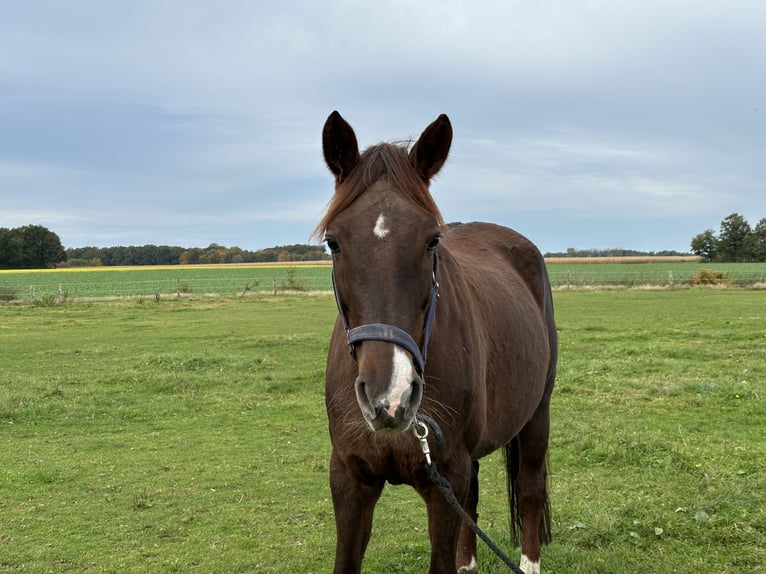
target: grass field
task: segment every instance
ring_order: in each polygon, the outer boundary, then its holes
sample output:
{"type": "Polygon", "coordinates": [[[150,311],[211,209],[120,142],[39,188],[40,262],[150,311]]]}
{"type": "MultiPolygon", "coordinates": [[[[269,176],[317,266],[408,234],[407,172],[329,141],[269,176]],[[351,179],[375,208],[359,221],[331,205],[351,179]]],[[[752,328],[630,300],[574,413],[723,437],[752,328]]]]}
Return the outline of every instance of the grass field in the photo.
{"type": "MultiPolygon", "coordinates": [[[[335,528],[326,477],[329,448],[321,387],[326,343],[336,311],[331,296],[170,299],[139,304],[133,299],[72,305],[0,307],[0,572],[303,572],[331,572],[335,528]]],[[[766,573],[766,346],[765,291],[692,289],[676,291],[557,292],[555,298],[561,341],[560,377],[554,399],[551,453],[554,541],[542,554],[545,573],[766,573]]],[[[424,507],[410,488],[390,486],[379,503],[365,572],[426,572],[428,555],[424,507]]],[[[502,546],[508,547],[507,518],[501,460],[494,456],[482,463],[480,521],[502,546]]],[[[483,547],[479,559],[482,573],[505,572],[483,547]]]]}
{"type": "MultiPolygon", "coordinates": [[[[330,265],[326,263],[314,264],[298,264],[191,266],[169,266],[78,268],[43,270],[0,271],[0,303],[4,300],[48,302],[113,297],[150,298],[158,294],[163,297],[193,294],[239,295],[258,292],[275,293],[294,291],[331,291],[330,265]]],[[[578,261],[559,260],[548,265],[552,285],[558,289],[598,286],[638,287],[647,285],[667,288],[689,286],[692,282],[692,276],[703,267],[722,271],[731,285],[766,285],[766,263],[707,264],[690,261],[666,261],[648,262],[641,258],[640,263],[578,261]]],[[[625,258],[632,262],[636,258],[625,258]]]]}
{"type": "Polygon", "coordinates": [[[622,262],[598,263],[593,261],[572,263],[564,261],[547,264],[552,285],[557,288],[592,286],[611,286],[630,287],[653,286],[670,288],[675,287],[689,287],[693,282],[693,277],[701,269],[709,269],[722,272],[727,283],[732,285],[747,286],[758,284],[766,284],[766,263],[703,263],[687,261],[669,261],[630,263],[630,257],[622,262]]]}

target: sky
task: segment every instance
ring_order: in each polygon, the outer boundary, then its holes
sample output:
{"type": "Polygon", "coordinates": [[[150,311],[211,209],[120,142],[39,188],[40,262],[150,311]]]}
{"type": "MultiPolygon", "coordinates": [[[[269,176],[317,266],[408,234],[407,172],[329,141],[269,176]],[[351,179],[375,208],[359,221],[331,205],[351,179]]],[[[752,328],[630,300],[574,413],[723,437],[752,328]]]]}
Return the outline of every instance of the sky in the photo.
{"type": "Polygon", "coordinates": [[[449,160],[432,184],[432,192],[447,221],[490,221],[514,228],[529,237],[543,252],[616,247],[646,251],[688,251],[691,239],[736,211],[754,226],[766,213],[766,2],[738,0],[540,0],[391,0],[205,1],[185,0],[11,0],[3,2],[0,23],[0,227],[42,225],[58,234],[65,247],[160,244],[202,248],[212,243],[252,250],[308,241],[333,192],[333,180],[322,159],[321,132],[326,117],[335,109],[354,127],[361,148],[380,142],[414,139],[442,112],[449,116],[455,133],[449,160]]]}

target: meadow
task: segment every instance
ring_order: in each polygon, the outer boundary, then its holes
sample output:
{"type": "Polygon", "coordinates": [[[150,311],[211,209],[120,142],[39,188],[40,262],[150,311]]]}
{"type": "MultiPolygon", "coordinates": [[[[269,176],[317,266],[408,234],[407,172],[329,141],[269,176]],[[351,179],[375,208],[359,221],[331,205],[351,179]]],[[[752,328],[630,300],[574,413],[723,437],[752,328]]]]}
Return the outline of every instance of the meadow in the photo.
{"type": "MultiPolygon", "coordinates": [[[[96,298],[123,297],[143,298],[209,294],[228,295],[241,295],[255,293],[281,293],[293,291],[331,291],[330,265],[322,263],[168,266],[72,268],[65,269],[0,271],[0,300],[50,302],[96,298]]],[[[650,286],[666,288],[687,287],[693,283],[693,276],[703,268],[720,271],[728,284],[739,286],[766,285],[766,263],[701,263],[693,261],[650,261],[642,257],[636,263],[634,258],[612,259],[608,262],[558,259],[547,263],[551,282],[555,289],[569,289],[590,286],[606,286],[629,287],[650,286]]]]}
{"type": "MultiPolygon", "coordinates": [[[[329,449],[322,389],[327,340],[337,311],[331,295],[308,296],[198,297],[82,302],[77,304],[0,306],[0,572],[304,572],[332,572],[334,525],[327,481],[329,449]]],[[[560,291],[554,295],[562,350],[552,415],[551,486],[554,542],[543,550],[544,573],[766,573],[766,291],[697,288],[680,290],[560,291]]],[[[411,488],[388,487],[379,503],[364,571],[380,573],[426,572],[428,557],[425,509],[411,488]]],[[[509,547],[502,461],[494,455],[482,462],[480,522],[505,549],[509,547]]],[[[482,546],[479,557],[481,573],[506,571],[482,546]]]]}

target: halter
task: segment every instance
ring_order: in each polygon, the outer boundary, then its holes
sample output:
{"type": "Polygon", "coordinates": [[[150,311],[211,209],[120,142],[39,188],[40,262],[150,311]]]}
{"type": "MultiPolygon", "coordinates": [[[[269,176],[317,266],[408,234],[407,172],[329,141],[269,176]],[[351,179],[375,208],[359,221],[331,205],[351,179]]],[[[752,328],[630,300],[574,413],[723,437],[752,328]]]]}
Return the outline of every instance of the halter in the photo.
{"type": "Polygon", "coordinates": [[[439,285],[437,279],[439,264],[438,250],[434,249],[433,256],[433,281],[423,331],[423,342],[422,349],[419,348],[411,335],[402,329],[393,325],[382,323],[372,323],[350,328],[347,316],[342,306],[338,288],[337,289],[334,266],[332,273],[332,281],[337,307],[344,326],[350,351],[350,356],[356,361],[355,345],[366,340],[374,340],[392,343],[406,350],[412,355],[418,374],[422,376],[425,368],[428,344],[430,339],[437,301],[439,296],[439,285]]]}

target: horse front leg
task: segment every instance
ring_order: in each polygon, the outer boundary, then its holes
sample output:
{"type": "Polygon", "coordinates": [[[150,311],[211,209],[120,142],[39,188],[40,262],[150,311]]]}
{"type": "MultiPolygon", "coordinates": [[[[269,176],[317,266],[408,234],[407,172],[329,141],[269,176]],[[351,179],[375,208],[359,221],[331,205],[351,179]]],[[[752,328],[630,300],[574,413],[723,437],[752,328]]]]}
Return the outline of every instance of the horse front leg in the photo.
{"type": "MultiPolygon", "coordinates": [[[[444,495],[435,485],[430,484],[426,489],[419,489],[427,505],[429,534],[431,549],[429,574],[457,574],[458,570],[456,564],[459,538],[462,521],[460,517],[444,495]]],[[[454,466],[442,474],[448,481],[458,502],[465,508],[471,483],[471,472],[472,468],[470,458],[463,462],[454,466]]]]}
{"type": "Polygon", "coordinates": [[[333,449],[330,464],[330,484],[336,524],[336,550],[334,574],[360,574],[364,554],[369,541],[372,527],[373,511],[383,489],[384,481],[378,480],[363,482],[358,479],[353,469],[344,464],[333,449]]]}
{"type": "MultiPolygon", "coordinates": [[[[478,570],[477,559],[477,550],[476,535],[473,531],[467,524],[463,522],[460,527],[459,541],[458,544],[456,565],[458,574],[476,574],[478,570]]],[[[477,509],[479,497],[479,485],[478,481],[479,461],[473,461],[470,486],[466,503],[464,507],[469,516],[477,523],[478,517],[477,509]]]]}

